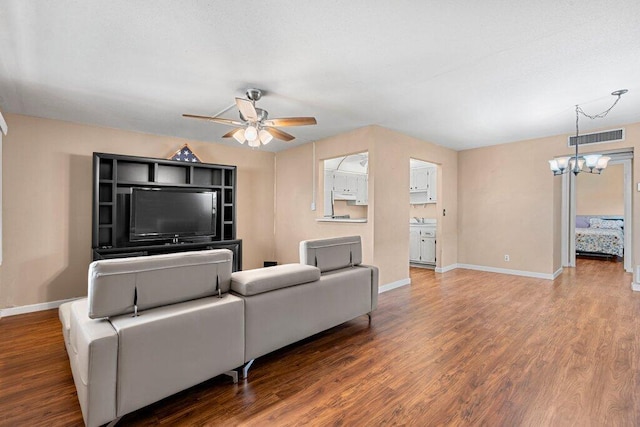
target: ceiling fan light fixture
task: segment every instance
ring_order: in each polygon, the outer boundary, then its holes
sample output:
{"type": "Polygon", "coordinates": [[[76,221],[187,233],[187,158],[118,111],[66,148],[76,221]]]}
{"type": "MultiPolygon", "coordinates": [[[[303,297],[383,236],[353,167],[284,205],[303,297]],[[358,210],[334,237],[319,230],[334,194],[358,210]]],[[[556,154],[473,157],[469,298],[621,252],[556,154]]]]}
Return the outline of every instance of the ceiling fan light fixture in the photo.
{"type": "Polygon", "coordinates": [[[243,128],[240,128],[233,134],[233,138],[238,142],[241,144],[244,144],[245,140],[245,131],[243,128]]]}
{"type": "Polygon", "coordinates": [[[260,140],[256,138],[257,139],[252,140],[248,140],[248,146],[254,148],[256,148],[260,146],[260,140]]]}
{"type": "Polygon", "coordinates": [[[273,137],[267,130],[263,129],[259,131],[259,138],[263,145],[265,145],[269,143],[273,138],[273,137]]]}
{"type": "Polygon", "coordinates": [[[244,131],[244,137],[245,137],[247,141],[251,142],[256,141],[258,137],[258,133],[256,127],[252,125],[249,125],[244,131]]]}

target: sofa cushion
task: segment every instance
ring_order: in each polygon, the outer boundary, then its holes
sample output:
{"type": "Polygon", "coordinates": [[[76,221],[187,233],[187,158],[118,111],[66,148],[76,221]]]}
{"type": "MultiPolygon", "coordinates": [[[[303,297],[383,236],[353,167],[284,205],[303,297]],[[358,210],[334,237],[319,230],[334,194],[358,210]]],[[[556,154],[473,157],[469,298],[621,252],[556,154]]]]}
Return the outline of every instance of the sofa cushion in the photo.
{"type": "Polygon", "coordinates": [[[235,292],[244,296],[250,296],[278,289],[316,281],[320,279],[320,270],[312,266],[300,264],[285,264],[276,266],[236,272],[232,273],[231,278],[231,289],[235,292]]]}
{"type": "Polygon", "coordinates": [[[229,291],[232,265],[232,252],[226,249],[211,250],[95,261],[89,267],[89,286],[88,290],[89,308],[89,317],[94,318],[106,317],[133,312],[135,300],[139,311],[161,306],[214,295],[220,290],[224,293],[229,291]]]}
{"type": "Polygon", "coordinates": [[[335,270],[351,266],[362,264],[362,255],[361,240],[360,236],[348,236],[343,237],[302,241],[300,244],[300,262],[304,264],[316,266],[323,272],[335,270]]]}

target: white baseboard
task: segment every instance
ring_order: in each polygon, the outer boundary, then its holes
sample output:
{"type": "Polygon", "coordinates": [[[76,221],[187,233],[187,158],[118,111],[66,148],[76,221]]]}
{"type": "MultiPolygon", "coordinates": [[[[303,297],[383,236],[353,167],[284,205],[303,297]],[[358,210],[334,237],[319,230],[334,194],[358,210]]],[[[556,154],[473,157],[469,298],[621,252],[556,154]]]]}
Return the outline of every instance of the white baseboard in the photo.
{"type": "Polygon", "coordinates": [[[469,269],[473,270],[489,272],[512,275],[535,278],[551,280],[555,279],[563,270],[561,269],[552,274],[550,274],[535,272],[507,269],[476,265],[464,264],[457,264],[457,268],[469,269]]]}
{"type": "Polygon", "coordinates": [[[15,307],[5,308],[0,310],[0,318],[7,316],[11,316],[52,309],[58,308],[58,307],[63,304],[80,298],[72,298],[68,299],[28,305],[15,307]]]}
{"type": "Polygon", "coordinates": [[[640,291],[640,283],[632,282],[632,290],[635,291],[640,291]]]}
{"type": "Polygon", "coordinates": [[[379,287],[379,294],[404,286],[412,284],[410,278],[405,278],[407,279],[402,279],[379,287]]]}
{"type": "Polygon", "coordinates": [[[436,267],[435,270],[436,273],[445,273],[449,271],[451,271],[457,268],[459,268],[459,265],[457,264],[453,264],[443,267],[436,267]]]}
{"type": "Polygon", "coordinates": [[[556,279],[561,273],[562,275],[563,269],[563,267],[560,267],[557,271],[553,273],[553,275],[552,280],[556,279]]]}

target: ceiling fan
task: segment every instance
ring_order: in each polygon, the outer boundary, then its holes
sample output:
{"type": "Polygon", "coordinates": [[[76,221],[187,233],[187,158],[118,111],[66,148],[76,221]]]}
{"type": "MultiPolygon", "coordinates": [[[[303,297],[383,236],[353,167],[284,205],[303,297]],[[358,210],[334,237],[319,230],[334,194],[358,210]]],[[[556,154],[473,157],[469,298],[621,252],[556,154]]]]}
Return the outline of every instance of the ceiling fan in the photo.
{"type": "Polygon", "coordinates": [[[266,146],[274,137],[288,143],[296,137],[276,128],[281,127],[311,125],[317,124],[315,117],[297,117],[268,119],[268,112],[263,109],[255,107],[255,102],[262,98],[262,91],[259,89],[251,88],[246,91],[247,99],[241,98],[235,98],[236,104],[239,111],[240,120],[235,120],[217,117],[204,116],[188,114],[183,114],[183,117],[201,119],[236,127],[221,137],[226,138],[232,137],[242,144],[246,141],[250,147],[259,147],[261,143],[266,146]]]}

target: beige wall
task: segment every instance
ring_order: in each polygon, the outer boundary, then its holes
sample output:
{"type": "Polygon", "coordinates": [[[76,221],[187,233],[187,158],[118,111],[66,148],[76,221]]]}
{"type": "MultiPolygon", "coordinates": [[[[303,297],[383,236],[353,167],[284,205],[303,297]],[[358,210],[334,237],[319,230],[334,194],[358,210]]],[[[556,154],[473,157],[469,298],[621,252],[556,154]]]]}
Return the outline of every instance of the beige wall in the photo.
{"type": "MultiPolygon", "coordinates": [[[[567,145],[566,135],[550,137],[468,150],[459,152],[459,246],[458,263],[551,274],[561,266],[560,230],[561,177],[554,177],[549,169],[547,160],[559,155],[572,155],[567,145]],[[510,254],[511,262],[504,262],[504,254],[510,254]]],[[[580,152],[595,152],[605,150],[640,149],[640,123],[626,125],[626,140],[620,143],[602,144],[583,148],[580,152]]],[[[639,264],[640,230],[640,218],[633,214],[634,265],[639,264]]],[[[633,211],[637,212],[640,195],[633,186],[633,211]]],[[[640,162],[633,162],[634,184],[640,172],[640,162]]]]}
{"type": "Polygon", "coordinates": [[[315,222],[316,218],[322,217],[322,192],[316,195],[317,211],[311,211],[313,176],[313,146],[308,144],[277,153],[276,194],[276,254],[279,262],[295,262],[298,257],[298,242],[305,239],[356,234],[363,236],[364,262],[376,264],[380,269],[380,283],[384,285],[409,278],[409,233],[408,218],[410,213],[409,196],[409,159],[413,157],[441,165],[439,180],[439,201],[447,210],[447,216],[438,215],[438,266],[447,266],[456,262],[457,252],[456,216],[457,210],[457,152],[377,126],[370,126],[316,142],[316,182],[321,189],[322,179],[318,172],[322,160],[347,154],[369,151],[369,195],[368,222],[363,224],[315,222]],[[299,184],[290,191],[281,190],[290,188],[293,181],[299,184]]]}
{"type": "Polygon", "coordinates": [[[582,173],[577,176],[576,187],[576,211],[577,215],[624,215],[624,168],[622,164],[614,164],[608,166],[600,175],[596,174],[582,173]]]}
{"type": "MultiPolygon", "coordinates": [[[[276,258],[279,263],[290,263],[299,261],[299,242],[303,240],[327,237],[351,235],[362,235],[364,263],[373,263],[373,227],[371,207],[373,196],[371,192],[372,172],[370,166],[369,175],[369,207],[368,211],[369,221],[365,223],[319,223],[314,219],[323,217],[323,160],[347,154],[370,151],[369,130],[365,128],[315,143],[315,163],[313,159],[314,144],[310,143],[279,152],[276,156],[276,216],[275,223],[276,245],[276,258]],[[312,212],[314,181],[316,192],[316,210],[312,212]]],[[[371,166],[371,152],[369,160],[371,166]]]]}
{"type": "MultiPolygon", "coordinates": [[[[179,139],[17,115],[7,114],[6,119],[11,131],[3,140],[4,160],[3,164],[4,192],[3,197],[4,259],[0,269],[0,308],[28,305],[86,295],[87,267],[91,260],[92,152],[103,152],[164,158],[171,155],[187,141],[179,139]]],[[[273,219],[274,181],[274,154],[260,151],[189,140],[190,145],[203,162],[238,165],[237,236],[243,240],[243,267],[248,268],[262,267],[262,261],[274,257],[273,219]]]]}
{"type": "MultiPolygon", "coordinates": [[[[276,154],[189,140],[190,145],[204,162],[238,165],[238,237],[244,240],[243,264],[246,269],[260,267],[264,260],[276,260],[281,263],[298,261],[298,241],[314,238],[357,234],[363,237],[365,262],[380,266],[382,285],[409,278],[408,248],[409,234],[407,218],[413,216],[437,218],[437,266],[445,268],[459,263],[551,274],[560,268],[560,230],[561,178],[552,176],[546,161],[556,155],[570,155],[564,135],[457,152],[377,126],[368,126],[315,143],[315,164],[313,158],[314,144],[305,144],[276,154]],[[315,222],[322,214],[322,159],[369,151],[369,193],[368,222],[360,224],[315,222]],[[409,161],[411,157],[438,164],[438,204],[423,206],[409,206],[409,161]],[[314,181],[316,186],[316,211],[311,210],[314,181]],[[504,254],[510,254],[511,262],[504,262],[504,254]]],[[[3,197],[4,259],[0,269],[0,309],[69,298],[86,294],[86,270],[90,261],[91,221],[91,156],[94,151],[165,158],[184,144],[186,140],[10,114],[5,116],[11,131],[3,140],[3,197]]],[[[595,146],[586,151],[640,148],[640,123],[626,125],[626,142],[595,146]]],[[[633,215],[634,265],[640,264],[640,217],[633,215]]],[[[633,210],[639,209],[640,193],[636,191],[634,177],[633,210]]],[[[640,162],[633,162],[633,177],[640,176],[640,162]]]]}

